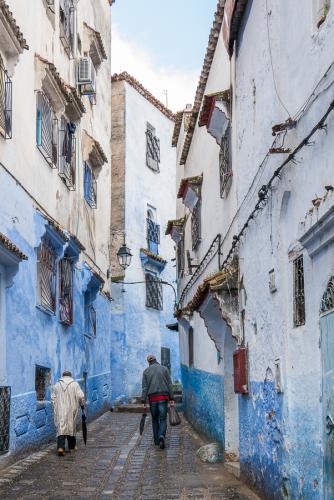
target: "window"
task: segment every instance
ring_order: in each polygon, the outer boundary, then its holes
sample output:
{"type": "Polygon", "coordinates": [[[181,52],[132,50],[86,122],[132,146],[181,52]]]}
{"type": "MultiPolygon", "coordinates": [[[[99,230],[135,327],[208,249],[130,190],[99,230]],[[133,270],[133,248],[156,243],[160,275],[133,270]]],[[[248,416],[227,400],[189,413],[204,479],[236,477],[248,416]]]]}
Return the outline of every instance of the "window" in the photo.
{"type": "Polygon", "coordinates": [[[37,400],[40,401],[46,400],[48,395],[48,389],[50,385],[51,376],[51,372],[49,368],[47,368],[40,366],[36,365],[35,370],[35,388],[37,400]]]}
{"type": "Polygon", "coordinates": [[[331,6],[331,0],[313,0],[313,15],[314,23],[318,29],[324,23],[330,10],[331,6]]]}
{"type": "Polygon", "coordinates": [[[96,293],[94,293],[92,289],[88,288],[85,293],[84,296],[85,319],[85,335],[96,338],[96,311],[93,304],[96,293]]]}
{"type": "Polygon", "coordinates": [[[97,208],[97,183],[93,171],[88,162],[84,162],[84,197],[87,202],[91,208],[97,208]]]}
{"type": "Polygon", "coordinates": [[[58,146],[57,142],[58,130],[58,122],[55,116],[51,103],[46,95],[42,91],[38,91],[37,96],[36,130],[36,140],[37,146],[45,159],[51,167],[56,168],[58,161],[58,146]]]}
{"type": "Polygon", "coordinates": [[[10,423],[10,400],[11,392],[10,387],[6,386],[2,386],[0,389],[0,455],[8,452],[9,450],[10,423]]]}
{"type": "Polygon", "coordinates": [[[192,367],[194,364],[194,344],[193,333],[193,329],[194,328],[190,327],[188,333],[188,347],[189,363],[189,367],[192,367]]]}
{"type": "Polygon", "coordinates": [[[59,300],[59,318],[61,322],[67,325],[71,325],[73,322],[73,272],[74,268],[72,259],[69,257],[64,257],[59,264],[59,291],[60,295],[59,300]]]}
{"type": "Polygon", "coordinates": [[[163,299],[162,284],[160,279],[152,274],[146,272],[145,276],[146,284],[146,305],[147,307],[159,310],[163,310],[163,299]]]}
{"type": "Polygon", "coordinates": [[[4,66],[0,55],[0,134],[6,139],[12,138],[12,83],[4,66]]]}
{"type": "Polygon", "coordinates": [[[39,305],[45,310],[54,314],[56,310],[56,283],[57,277],[56,254],[56,250],[49,241],[43,240],[38,250],[37,261],[38,286],[39,288],[39,305]]]}
{"type": "Polygon", "coordinates": [[[158,246],[160,243],[160,226],[153,221],[152,218],[153,218],[152,214],[150,210],[148,210],[147,217],[147,241],[148,249],[152,252],[156,254],[158,254],[158,246]]]}
{"type": "Polygon", "coordinates": [[[201,200],[199,199],[196,204],[193,210],[191,220],[191,227],[192,245],[192,249],[195,250],[199,244],[201,240],[201,200]]]}
{"type": "Polygon", "coordinates": [[[59,12],[60,28],[60,38],[66,52],[69,57],[73,53],[74,33],[74,15],[75,11],[74,7],[73,0],[60,0],[59,12]]]}
{"type": "Polygon", "coordinates": [[[294,282],[293,297],[294,302],[293,307],[294,318],[293,319],[295,328],[305,324],[305,306],[304,283],[304,276],[303,257],[302,255],[293,261],[293,278],[294,282]]]}
{"type": "Polygon", "coordinates": [[[184,236],[182,233],[182,237],[180,239],[177,243],[177,273],[179,277],[184,270],[184,265],[185,261],[184,256],[184,236]]]}
{"type": "Polygon", "coordinates": [[[220,151],[219,156],[219,162],[220,184],[220,194],[222,198],[225,192],[227,195],[231,184],[232,176],[232,169],[231,146],[231,127],[229,124],[222,138],[220,151]]]}
{"type": "Polygon", "coordinates": [[[146,163],[148,167],[157,172],[159,172],[160,154],[160,142],[159,138],[155,136],[155,129],[147,122],[146,139],[146,163]]]}
{"type": "Polygon", "coordinates": [[[75,190],[76,174],[76,140],[75,133],[76,127],[74,123],[67,121],[65,117],[61,117],[60,138],[59,143],[60,148],[59,157],[59,175],[64,181],[67,187],[71,190],[75,190]]]}

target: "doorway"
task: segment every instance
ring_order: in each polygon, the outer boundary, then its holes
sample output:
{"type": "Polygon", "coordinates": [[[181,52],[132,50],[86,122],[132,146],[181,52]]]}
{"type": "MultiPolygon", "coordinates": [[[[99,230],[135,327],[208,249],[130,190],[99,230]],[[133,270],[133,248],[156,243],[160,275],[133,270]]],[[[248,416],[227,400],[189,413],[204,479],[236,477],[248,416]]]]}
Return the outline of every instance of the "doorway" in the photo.
{"type": "Polygon", "coordinates": [[[237,462],[239,459],[239,413],[238,396],[234,391],[233,360],[233,353],[237,347],[236,340],[231,336],[231,331],[227,331],[225,335],[224,350],[224,416],[225,438],[225,458],[226,462],[237,462]]]}

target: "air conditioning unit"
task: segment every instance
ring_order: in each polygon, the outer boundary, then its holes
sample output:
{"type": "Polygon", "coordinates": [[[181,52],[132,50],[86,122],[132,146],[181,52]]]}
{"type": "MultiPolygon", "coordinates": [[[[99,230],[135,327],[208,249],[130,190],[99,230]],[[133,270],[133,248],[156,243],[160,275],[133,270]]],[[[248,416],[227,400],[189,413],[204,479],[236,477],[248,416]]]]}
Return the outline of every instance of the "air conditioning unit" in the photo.
{"type": "Polygon", "coordinates": [[[81,95],[92,95],[96,93],[96,72],[93,64],[90,57],[81,57],[78,62],[77,79],[77,83],[80,87],[81,95]]]}

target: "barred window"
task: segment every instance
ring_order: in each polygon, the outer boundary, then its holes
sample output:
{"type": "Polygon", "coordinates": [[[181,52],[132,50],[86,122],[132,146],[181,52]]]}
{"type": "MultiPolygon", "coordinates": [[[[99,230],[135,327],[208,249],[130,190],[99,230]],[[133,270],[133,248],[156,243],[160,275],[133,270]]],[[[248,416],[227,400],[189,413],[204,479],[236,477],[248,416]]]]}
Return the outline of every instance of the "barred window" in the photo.
{"type": "Polygon", "coordinates": [[[71,325],[73,322],[73,273],[74,269],[73,262],[70,257],[64,257],[59,264],[59,291],[60,295],[59,300],[59,318],[61,322],[67,325],[71,325]]]}
{"type": "Polygon", "coordinates": [[[147,122],[146,139],[146,163],[148,167],[157,172],[161,171],[159,168],[160,160],[160,142],[159,138],[155,134],[155,129],[147,122]]]}
{"type": "Polygon", "coordinates": [[[36,364],[35,371],[35,386],[36,396],[38,401],[42,401],[47,399],[47,392],[50,385],[51,377],[51,372],[49,368],[41,367],[43,366],[37,366],[36,364]]]}
{"type": "Polygon", "coordinates": [[[222,138],[220,151],[219,156],[219,162],[220,184],[220,194],[222,198],[225,192],[226,195],[230,188],[233,173],[232,172],[231,142],[231,127],[229,124],[222,138]]]}
{"type": "Polygon", "coordinates": [[[62,117],[61,120],[60,132],[59,137],[60,137],[59,144],[60,148],[59,161],[59,175],[64,181],[67,187],[71,190],[75,190],[76,174],[76,142],[75,131],[76,127],[74,123],[67,121],[65,117],[62,117]]]}
{"type": "Polygon", "coordinates": [[[89,162],[84,162],[84,197],[87,202],[91,208],[97,208],[97,183],[92,168],[88,163],[89,162]]]}
{"type": "Polygon", "coordinates": [[[42,240],[41,244],[38,250],[37,259],[37,267],[39,294],[39,305],[44,309],[54,314],[56,310],[56,286],[57,276],[56,255],[56,251],[50,242],[46,240],[42,240]]]}
{"type": "Polygon", "coordinates": [[[192,249],[195,250],[199,244],[201,240],[201,200],[199,199],[196,204],[193,210],[191,220],[191,227],[192,245],[192,249]]]}
{"type": "Polygon", "coordinates": [[[305,305],[304,282],[304,272],[303,257],[302,255],[293,261],[293,273],[294,287],[293,292],[294,308],[294,327],[300,326],[305,324],[305,305]]]}
{"type": "Polygon", "coordinates": [[[0,134],[6,139],[12,138],[12,83],[4,66],[0,55],[0,134]]]}
{"type": "Polygon", "coordinates": [[[184,270],[185,258],[184,240],[184,236],[182,233],[182,236],[180,240],[178,241],[177,246],[177,273],[179,277],[181,274],[184,270]]]}
{"type": "Polygon", "coordinates": [[[158,254],[158,246],[160,243],[160,226],[154,222],[151,218],[147,217],[147,239],[148,249],[152,252],[156,254],[158,254]]]}
{"type": "Polygon", "coordinates": [[[96,312],[95,308],[93,304],[93,292],[91,288],[88,288],[85,293],[84,296],[85,319],[85,335],[96,338],[96,328],[97,324],[96,319],[96,312]]]}
{"type": "Polygon", "coordinates": [[[42,91],[38,91],[37,96],[36,130],[36,142],[38,148],[45,159],[52,168],[57,168],[58,164],[58,122],[56,118],[50,101],[46,95],[42,91]]]}
{"type": "Polygon", "coordinates": [[[163,296],[162,285],[161,280],[157,277],[149,273],[145,273],[146,287],[146,305],[147,307],[159,310],[163,310],[163,296]]]}
{"type": "Polygon", "coordinates": [[[74,35],[74,26],[75,10],[73,0],[60,0],[59,11],[60,33],[60,38],[66,52],[69,57],[73,53],[74,35]]]}

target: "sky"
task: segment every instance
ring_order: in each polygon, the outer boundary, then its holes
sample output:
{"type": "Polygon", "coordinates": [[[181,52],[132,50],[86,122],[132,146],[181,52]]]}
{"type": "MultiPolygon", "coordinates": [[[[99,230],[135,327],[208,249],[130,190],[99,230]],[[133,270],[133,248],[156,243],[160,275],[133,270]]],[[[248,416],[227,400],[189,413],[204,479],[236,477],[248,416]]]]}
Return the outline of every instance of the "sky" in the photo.
{"type": "Polygon", "coordinates": [[[183,109],[187,103],[193,103],[196,88],[204,58],[210,30],[212,25],[217,4],[217,0],[116,0],[112,7],[112,73],[127,71],[138,80],[161,101],[174,111],[183,109]]]}

